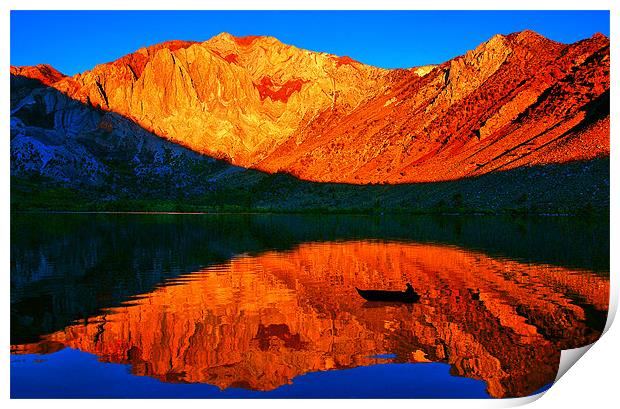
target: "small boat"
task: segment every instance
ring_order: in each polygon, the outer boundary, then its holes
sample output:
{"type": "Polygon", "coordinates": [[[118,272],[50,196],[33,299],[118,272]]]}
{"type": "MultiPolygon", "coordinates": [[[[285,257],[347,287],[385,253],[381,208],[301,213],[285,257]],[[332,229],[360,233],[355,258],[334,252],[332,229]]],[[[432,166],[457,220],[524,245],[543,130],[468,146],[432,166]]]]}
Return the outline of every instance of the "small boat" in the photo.
{"type": "Polygon", "coordinates": [[[420,296],[414,290],[410,283],[407,283],[407,288],[404,292],[398,291],[374,290],[362,290],[355,287],[360,296],[368,301],[394,302],[405,303],[414,303],[420,300],[420,296]]]}

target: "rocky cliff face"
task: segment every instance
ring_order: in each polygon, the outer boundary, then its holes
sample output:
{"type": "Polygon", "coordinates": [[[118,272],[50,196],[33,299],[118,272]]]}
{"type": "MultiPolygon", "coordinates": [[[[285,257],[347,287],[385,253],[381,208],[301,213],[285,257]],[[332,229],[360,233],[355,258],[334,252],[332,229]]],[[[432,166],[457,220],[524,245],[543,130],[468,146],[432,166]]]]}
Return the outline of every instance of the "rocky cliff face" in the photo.
{"type": "Polygon", "coordinates": [[[117,112],[133,120],[148,130],[199,152],[228,159],[233,163],[244,166],[255,165],[300,127],[327,109],[337,109],[348,113],[363,100],[380,90],[383,70],[357,63],[353,60],[304,50],[283,44],[271,37],[253,37],[237,38],[224,33],[204,43],[170,42],[139,50],[114,62],[97,66],[92,70],[55,83],[55,87],[75,99],[100,108],[117,112]]]}
{"type": "Polygon", "coordinates": [[[41,177],[69,186],[103,188],[108,195],[118,194],[129,189],[135,194],[159,192],[186,192],[190,194],[198,194],[211,188],[210,181],[223,172],[242,170],[162,139],[151,133],[116,112],[101,110],[73,99],[51,87],[45,85],[58,78],[56,71],[38,65],[35,70],[12,69],[11,82],[11,175],[22,178],[41,177]]]}
{"type": "Polygon", "coordinates": [[[172,41],[149,47],[72,77],[65,77],[48,67],[12,68],[14,74],[37,78],[84,104],[120,114],[167,140],[244,167],[252,167],[270,172],[286,172],[307,180],[358,183],[399,183],[455,179],[522,166],[588,159],[609,155],[609,39],[601,35],[569,45],[556,43],[527,30],[506,36],[497,35],[475,49],[438,66],[429,66],[404,70],[386,70],[364,65],[349,58],[308,51],[284,44],[271,37],[236,37],[223,33],[203,43],[172,41]]]}
{"type": "Polygon", "coordinates": [[[270,390],[291,382],[294,377],[310,372],[340,369],[385,362],[370,356],[395,353],[397,362],[446,362],[452,366],[451,374],[484,380],[492,397],[527,396],[555,379],[561,349],[580,347],[594,341],[601,334],[588,324],[590,310],[607,311],[609,279],[591,272],[493,258],[481,253],[448,246],[369,241],[340,242],[303,244],[294,250],[236,257],[232,261],[179,277],[148,294],[132,297],[127,304],[49,335],[37,344],[12,345],[12,353],[45,353],[66,346],[97,354],[104,362],[130,363],[134,374],[155,377],[168,382],[206,382],[223,388],[234,387],[270,390]],[[355,292],[354,287],[402,290],[409,281],[421,295],[420,305],[367,305],[355,292]]]}

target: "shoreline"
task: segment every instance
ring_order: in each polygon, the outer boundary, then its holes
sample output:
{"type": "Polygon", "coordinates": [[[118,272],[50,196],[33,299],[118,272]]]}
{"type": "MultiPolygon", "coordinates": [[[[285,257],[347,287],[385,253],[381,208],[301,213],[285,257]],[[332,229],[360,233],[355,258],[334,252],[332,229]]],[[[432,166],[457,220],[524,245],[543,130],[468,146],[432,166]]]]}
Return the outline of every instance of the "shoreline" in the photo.
{"type": "Polygon", "coordinates": [[[189,211],[185,212],[179,211],[142,211],[138,210],[118,211],[108,211],[86,210],[82,211],[64,210],[11,210],[10,214],[71,214],[84,215],[91,214],[96,215],[100,214],[105,215],[278,215],[321,216],[380,216],[450,216],[455,217],[470,216],[485,217],[483,216],[498,217],[502,216],[517,217],[593,217],[599,216],[608,215],[608,212],[597,212],[585,215],[577,213],[555,212],[511,212],[507,211],[501,212],[435,212],[431,211],[425,212],[392,211],[374,212],[348,212],[328,211],[324,212],[316,211],[249,211],[189,211]]]}

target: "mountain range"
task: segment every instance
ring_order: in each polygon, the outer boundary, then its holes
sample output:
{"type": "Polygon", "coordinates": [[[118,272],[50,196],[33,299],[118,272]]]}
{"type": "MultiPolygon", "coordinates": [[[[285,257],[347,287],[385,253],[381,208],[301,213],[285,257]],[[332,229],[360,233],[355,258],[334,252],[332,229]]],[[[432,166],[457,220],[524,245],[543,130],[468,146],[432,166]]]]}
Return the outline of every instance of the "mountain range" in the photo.
{"type": "Polygon", "coordinates": [[[300,49],[269,37],[235,37],[225,32],[204,42],[172,41],[151,46],[71,77],[49,66],[11,67],[11,171],[19,203],[32,193],[34,185],[65,189],[112,202],[122,197],[201,198],[195,200],[240,205],[238,195],[229,196],[230,189],[253,194],[242,199],[241,206],[272,209],[276,196],[288,200],[302,189],[305,193],[284,208],[317,207],[328,197],[340,208],[360,202],[362,207],[465,207],[479,210],[485,202],[497,202],[500,207],[554,208],[584,205],[584,196],[595,207],[608,207],[610,134],[609,125],[609,39],[600,34],[573,44],[560,44],[528,30],[507,35],[496,35],[473,50],[441,64],[405,69],[384,69],[366,65],[351,58],[300,49]],[[389,198],[377,204],[377,185],[384,187],[379,196],[389,198]]]}

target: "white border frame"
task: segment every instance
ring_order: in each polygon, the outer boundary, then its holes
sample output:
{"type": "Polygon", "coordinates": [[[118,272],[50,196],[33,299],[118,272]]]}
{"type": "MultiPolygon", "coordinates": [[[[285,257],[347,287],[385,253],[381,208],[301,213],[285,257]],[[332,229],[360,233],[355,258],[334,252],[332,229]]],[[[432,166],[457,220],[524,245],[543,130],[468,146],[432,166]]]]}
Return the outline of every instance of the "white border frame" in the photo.
{"type": "MultiPolygon", "coordinates": [[[[1,237],[0,252],[5,269],[0,292],[4,300],[1,306],[5,329],[9,323],[10,264],[10,240],[9,217],[10,213],[9,142],[9,88],[10,10],[76,9],[81,10],[200,9],[226,10],[243,9],[327,10],[350,9],[491,10],[611,10],[610,17],[611,58],[613,62],[611,72],[611,83],[617,84],[618,72],[614,63],[618,57],[616,36],[620,25],[617,2],[600,0],[563,0],[550,1],[546,0],[496,1],[486,0],[415,2],[400,0],[383,0],[379,3],[366,0],[315,0],[311,3],[301,3],[279,0],[264,0],[259,3],[242,0],[229,0],[224,3],[205,3],[198,0],[153,0],[147,1],[107,0],[103,3],[72,0],[59,0],[52,2],[41,0],[6,0],[0,6],[0,40],[2,44],[0,90],[2,94],[0,101],[0,115],[4,140],[0,154],[1,172],[3,233],[1,237]]],[[[617,326],[609,328],[616,314],[620,289],[617,271],[618,256],[611,251],[611,294],[610,311],[605,335],[591,347],[587,358],[579,360],[567,375],[545,393],[545,398],[537,401],[535,407],[610,407],[609,402],[618,401],[616,371],[620,364],[618,348],[620,336],[617,326]]],[[[206,405],[218,407],[245,407],[250,405],[262,408],[285,408],[292,404],[300,408],[313,408],[318,405],[336,406],[344,404],[364,408],[372,408],[380,402],[372,400],[350,400],[343,402],[336,400],[239,400],[184,400],[182,404],[187,407],[202,407],[206,405]]],[[[452,408],[457,405],[462,408],[499,407],[517,406],[537,400],[542,394],[533,397],[487,401],[475,400],[389,400],[384,403],[397,406],[452,408]]],[[[611,236],[610,244],[612,249],[618,248],[617,208],[618,172],[616,148],[617,142],[616,122],[618,118],[617,89],[613,84],[611,88],[611,236]]],[[[12,400],[7,403],[15,407],[27,407],[32,404],[66,408],[87,406],[104,407],[113,403],[102,400],[48,400],[44,401],[12,400]]],[[[0,358],[4,370],[1,375],[2,398],[9,400],[9,354],[7,350],[0,358]]],[[[168,401],[127,400],[114,402],[113,405],[130,406],[146,404],[161,407],[170,405],[168,401]]],[[[10,345],[9,332],[5,330],[0,332],[5,348],[10,345]]]]}

